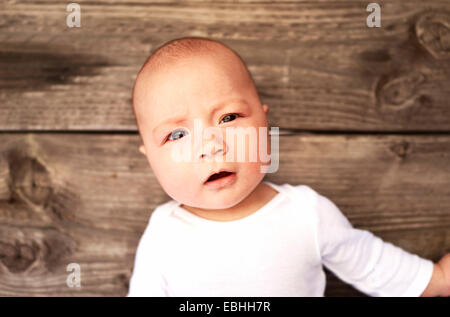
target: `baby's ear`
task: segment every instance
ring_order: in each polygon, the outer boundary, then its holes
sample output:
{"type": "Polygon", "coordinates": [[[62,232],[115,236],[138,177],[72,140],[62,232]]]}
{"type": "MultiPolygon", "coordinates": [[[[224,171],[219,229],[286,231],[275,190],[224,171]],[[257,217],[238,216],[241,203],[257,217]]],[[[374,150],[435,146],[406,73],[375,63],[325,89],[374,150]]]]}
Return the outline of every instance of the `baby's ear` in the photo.
{"type": "Polygon", "coordinates": [[[146,155],[145,149],[144,145],[142,145],[139,147],[139,151],[144,155],[146,155]]]}
{"type": "Polygon", "coordinates": [[[267,105],[265,103],[263,106],[263,111],[266,113],[268,113],[269,109],[267,105]]]}

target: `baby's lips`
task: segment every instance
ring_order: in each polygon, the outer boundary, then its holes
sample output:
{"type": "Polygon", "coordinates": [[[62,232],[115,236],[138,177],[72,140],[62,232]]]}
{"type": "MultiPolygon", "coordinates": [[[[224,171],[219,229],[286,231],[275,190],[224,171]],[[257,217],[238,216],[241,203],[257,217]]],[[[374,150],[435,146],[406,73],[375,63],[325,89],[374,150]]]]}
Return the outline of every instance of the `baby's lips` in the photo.
{"type": "Polygon", "coordinates": [[[203,182],[204,184],[207,183],[211,176],[214,176],[212,175],[220,173],[222,172],[235,173],[235,172],[228,169],[223,168],[211,173],[205,178],[203,182]]]}

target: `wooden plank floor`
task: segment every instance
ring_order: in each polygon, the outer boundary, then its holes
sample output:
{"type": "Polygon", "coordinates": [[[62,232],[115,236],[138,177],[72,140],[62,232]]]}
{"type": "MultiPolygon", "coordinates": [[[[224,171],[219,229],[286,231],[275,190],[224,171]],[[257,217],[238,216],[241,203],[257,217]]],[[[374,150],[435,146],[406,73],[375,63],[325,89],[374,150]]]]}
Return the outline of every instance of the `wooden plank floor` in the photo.
{"type": "MultiPolygon", "coordinates": [[[[3,142],[0,157],[0,295],[50,295],[125,296],[133,264],[135,248],[154,207],[169,199],[157,182],[144,156],[138,153],[139,136],[134,134],[22,133],[1,133],[0,137],[3,142]],[[68,288],[65,283],[67,276],[66,265],[73,262],[79,263],[82,271],[82,290],[68,288]]],[[[448,164],[450,157],[450,138],[446,136],[393,136],[339,135],[333,136],[293,135],[280,138],[280,167],[277,173],[267,175],[266,179],[276,183],[306,184],[335,202],[355,227],[370,230],[382,238],[421,256],[436,260],[445,252],[450,252],[450,170],[448,164]]],[[[328,295],[361,295],[329,274],[328,295]]]]}
{"type": "Polygon", "coordinates": [[[68,28],[65,24],[66,11],[64,5],[42,0],[30,2],[21,0],[0,9],[1,30],[0,35],[0,119],[0,130],[135,130],[135,120],[130,105],[133,80],[152,48],[172,38],[188,35],[209,36],[227,43],[243,57],[255,78],[262,101],[270,106],[269,120],[272,125],[284,128],[329,131],[450,131],[450,114],[448,104],[450,73],[448,42],[450,1],[382,1],[382,28],[368,28],[366,24],[366,1],[276,2],[238,4],[230,1],[149,3],[141,0],[128,5],[125,1],[81,1],[82,23],[80,28],[68,28]]]}
{"type": "MultiPolygon", "coordinates": [[[[81,0],[82,28],[67,28],[66,23],[66,4],[51,0],[13,0],[0,7],[0,296],[124,296],[127,292],[137,244],[153,209],[170,198],[162,190],[143,155],[138,152],[140,141],[131,106],[131,89],[138,71],[151,50],[168,40],[187,35],[212,37],[229,45],[243,57],[255,79],[262,102],[269,104],[269,124],[293,132],[280,137],[280,169],[265,178],[276,183],[305,184],[334,201],[355,227],[369,230],[386,240],[426,258],[437,260],[450,250],[450,2],[446,0],[378,1],[382,8],[382,28],[366,28],[367,1],[213,1],[81,0]],[[73,262],[81,265],[82,288],[66,287],[66,265],[73,262]]],[[[326,296],[364,296],[328,272],[326,296]]]]}

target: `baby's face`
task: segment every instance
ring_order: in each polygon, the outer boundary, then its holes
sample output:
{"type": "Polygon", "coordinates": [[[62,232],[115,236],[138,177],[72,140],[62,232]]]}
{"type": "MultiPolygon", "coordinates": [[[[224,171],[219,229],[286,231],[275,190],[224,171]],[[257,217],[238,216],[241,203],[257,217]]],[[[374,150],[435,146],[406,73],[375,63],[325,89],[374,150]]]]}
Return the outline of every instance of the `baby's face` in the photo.
{"type": "Polygon", "coordinates": [[[256,90],[247,76],[243,67],[232,55],[225,53],[218,56],[207,55],[190,57],[152,73],[143,71],[137,83],[134,97],[137,115],[140,124],[144,147],[141,151],[145,154],[154,173],[166,193],[173,199],[189,206],[206,209],[226,209],[238,204],[254,190],[264,177],[260,167],[270,162],[261,162],[259,153],[270,153],[270,140],[268,136],[266,114],[269,107],[260,103],[256,90]],[[255,144],[251,145],[247,136],[245,147],[239,147],[239,142],[227,142],[227,128],[243,127],[242,133],[235,130],[238,139],[240,134],[245,134],[245,129],[251,127],[256,131],[257,138],[255,144]],[[222,169],[236,173],[234,177],[230,177],[227,185],[214,187],[204,183],[212,173],[222,169]],[[191,160],[174,160],[173,153],[174,147],[183,148],[191,150],[191,160]],[[208,138],[203,135],[204,129],[209,127],[216,127],[221,134],[222,140],[213,135],[208,138]],[[194,138],[199,138],[194,133],[194,121],[201,126],[201,138],[202,146],[195,145],[194,138]],[[259,149],[260,137],[267,138],[265,149],[259,149]],[[238,151],[245,151],[245,161],[237,160],[238,151]],[[232,149],[235,155],[233,160],[227,159],[225,154],[232,149]],[[256,162],[249,159],[250,151],[256,153],[256,162]],[[172,119],[179,119],[182,121],[166,123],[172,119]],[[217,156],[222,156],[222,163],[218,160],[217,156]],[[215,106],[224,106],[215,111],[215,106]],[[261,132],[258,127],[266,127],[261,132]]]}

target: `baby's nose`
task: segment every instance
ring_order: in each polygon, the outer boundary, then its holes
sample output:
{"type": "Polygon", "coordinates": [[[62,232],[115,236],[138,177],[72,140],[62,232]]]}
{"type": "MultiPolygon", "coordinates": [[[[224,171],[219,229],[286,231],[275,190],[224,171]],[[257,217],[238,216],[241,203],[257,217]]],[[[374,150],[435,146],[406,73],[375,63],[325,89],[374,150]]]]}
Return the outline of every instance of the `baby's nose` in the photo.
{"type": "Polygon", "coordinates": [[[218,153],[222,152],[224,150],[222,149],[218,149],[218,150],[211,154],[208,154],[202,153],[200,158],[202,159],[207,158],[214,156],[218,153]]]}
{"type": "Polygon", "coordinates": [[[209,141],[204,141],[204,143],[202,149],[200,153],[200,159],[212,159],[216,158],[216,156],[220,155],[222,156],[226,154],[228,149],[228,146],[222,141],[224,140],[218,140],[217,138],[213,138],[213,140],[209,141]]]}

